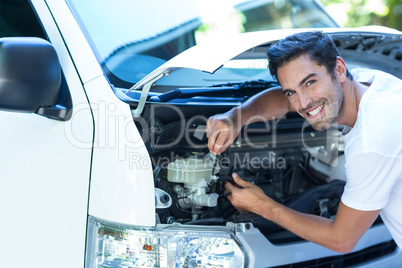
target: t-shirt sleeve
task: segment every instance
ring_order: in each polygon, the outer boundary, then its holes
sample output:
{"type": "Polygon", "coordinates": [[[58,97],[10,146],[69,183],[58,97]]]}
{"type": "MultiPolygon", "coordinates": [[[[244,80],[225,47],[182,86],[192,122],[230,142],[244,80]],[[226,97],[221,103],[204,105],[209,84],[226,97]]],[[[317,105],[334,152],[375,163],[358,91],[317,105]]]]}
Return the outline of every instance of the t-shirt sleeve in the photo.
{"type": "Polygon", "coordinates": [[[377,153],[363,153],[354,156],[347,159],[345,167],[346,171],[347,181],[342,198],[342,202],[349,207],[359,210],[368,211],[382,209],[387,203],[391,192],[401,173],[402,162],[400,158],[398,157],[385,156],[377,153]]]}

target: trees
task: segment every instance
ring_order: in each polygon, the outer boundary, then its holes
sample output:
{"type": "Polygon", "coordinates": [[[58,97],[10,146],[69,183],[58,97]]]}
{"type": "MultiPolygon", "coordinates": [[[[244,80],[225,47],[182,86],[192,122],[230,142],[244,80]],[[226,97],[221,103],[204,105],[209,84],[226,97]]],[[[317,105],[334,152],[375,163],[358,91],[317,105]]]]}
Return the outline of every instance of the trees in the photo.
{"type": "Polygon", "coordinates": [[[322,1],[329,11],[333,17],[337,18],[342,26],[349,27],[355,27],[369,25],[380,25],[402,30],[402,0],[351,0],[347,1],[343,0],[322,0],[322,1]],[[342,19],[341,13],[345,13],[346,9],[346,16],[342,19]]]}

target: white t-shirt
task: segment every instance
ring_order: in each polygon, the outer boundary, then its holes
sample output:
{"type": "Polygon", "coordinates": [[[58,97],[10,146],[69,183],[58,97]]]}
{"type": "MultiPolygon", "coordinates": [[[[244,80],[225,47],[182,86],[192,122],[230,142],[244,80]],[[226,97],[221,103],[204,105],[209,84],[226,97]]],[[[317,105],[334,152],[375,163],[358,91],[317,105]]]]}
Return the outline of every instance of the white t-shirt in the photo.
{"type": "Polygon", "coordinates": [[[349,207],[359,210],[368,211],[381,209],[380,215],[397,244],[402,248],[402,117],[402,81],[395,77],[379,71],[357,69],[351,72],[356,81],[371,83],[371,85],[363,95],[359,105],[357,119],[355,125],[348,133],[344,135],[346,164],[345,163],[347,181],[342,198],[342,202],[349,207]]]}

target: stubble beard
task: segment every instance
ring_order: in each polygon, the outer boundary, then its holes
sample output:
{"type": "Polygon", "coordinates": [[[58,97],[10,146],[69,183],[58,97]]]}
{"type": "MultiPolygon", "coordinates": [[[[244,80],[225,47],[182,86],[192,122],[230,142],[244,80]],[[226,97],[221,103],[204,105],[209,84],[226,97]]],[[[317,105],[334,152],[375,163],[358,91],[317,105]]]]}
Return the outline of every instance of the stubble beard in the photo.
{"type": "Polygon", "coordinates": [[[321,99],[325,104],[323,117],[316,120],[312,121],[307,118],[307,120],[315,130],[320,131],[328,130],[337,120],[338,118],[343,116],[344,112],[344,94],[341,86],[337,80],[333,80],[331,88],[333,93],[333,99],[330,103],[328,99],[321,99]]]}

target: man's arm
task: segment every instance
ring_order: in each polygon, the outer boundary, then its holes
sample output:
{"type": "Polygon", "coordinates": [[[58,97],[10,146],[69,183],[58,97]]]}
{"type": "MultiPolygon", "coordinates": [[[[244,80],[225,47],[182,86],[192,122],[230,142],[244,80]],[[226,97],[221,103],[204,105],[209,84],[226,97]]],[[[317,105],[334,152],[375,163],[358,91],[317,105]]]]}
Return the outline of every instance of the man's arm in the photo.
{"type": "Polygon", "coordinates": [[[288,208],[274,201],[263,193],[259,187],[241,179],[235,173],[233,177],[235,182],[239,187],[235,186],[230,183],[225,183],[226,190],[232,194],[227,197],[233,205],[241,212],[249,211],[260,215],[267,219],[272,221],[301,237],[305,239],[323,246],[334,251],[346,253],[352,251],[355,246],[364,233],[368,230],[379,214],[381,210],[369,211],[359,211],[346,206],[341,201],[335,220],[331,220],[319,216],[301,213],[288,208]]]}
{"type": "Polygon", "coordinates": [[[207,122],[206,129],[208,139],[208,147],[211,152],[218,154],[226,150],[233,142],[244,125],[259,121],[276,119],[284,115],[292,109],[287,97],[282,93],[282,89],[279,87],[266,90],[252,97],[240,106],[236,107],[225,113],[216,115],[209,118],[207,122]]]}

